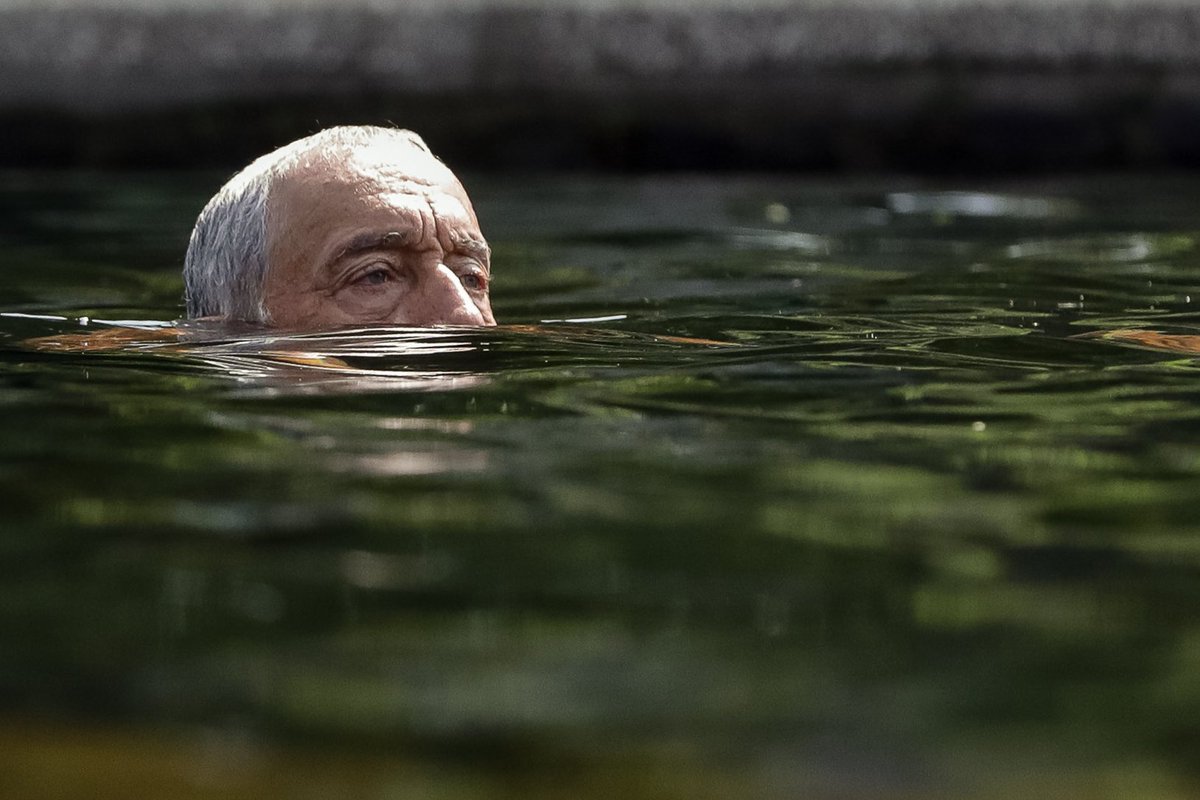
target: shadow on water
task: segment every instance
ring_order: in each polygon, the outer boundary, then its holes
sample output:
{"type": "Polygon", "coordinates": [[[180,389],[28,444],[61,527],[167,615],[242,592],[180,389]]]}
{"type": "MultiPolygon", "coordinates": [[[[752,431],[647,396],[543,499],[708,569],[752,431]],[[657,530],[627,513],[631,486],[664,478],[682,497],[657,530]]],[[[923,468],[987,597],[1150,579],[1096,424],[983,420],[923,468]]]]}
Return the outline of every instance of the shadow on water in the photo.
{"type": "Polygon", "coordinates": [[[320,785],[322,797],[981,797],[1195,797],[1200,637],[1200,414],[1197,410],[1200,186],[1184,181],[1086,182],[999,192],[738,180],[550,181],[475,189],[497,260],[497,329],[361,329],[302,334],[135,322],[174,315],[178,275],[151,260],[134,269],[84,247],[97,223],[155,254],[188,220],[146,214],[179,187],[127,178],[94,186],[78,177],[38,186],[42,215],[11,186],[1,229],[0,414],[0,794],[288,798],[320,785]],[[61,197],[73,212],[39,224],[61,197]]]}

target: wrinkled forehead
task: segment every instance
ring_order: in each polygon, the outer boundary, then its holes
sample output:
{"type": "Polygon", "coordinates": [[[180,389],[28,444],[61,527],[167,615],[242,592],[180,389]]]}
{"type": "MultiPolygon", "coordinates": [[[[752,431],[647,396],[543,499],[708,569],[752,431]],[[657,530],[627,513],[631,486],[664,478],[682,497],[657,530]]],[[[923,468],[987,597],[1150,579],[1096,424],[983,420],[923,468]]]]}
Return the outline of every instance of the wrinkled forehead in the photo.
{"type": "Polygon", "coordinates": [[[413,194],[432,200],[454,198],[474,223],[475,212],[465,190],[454,174],[418,140],[398,136],[374,139],[367,143],[330,152],[313,160],[314,171],[301,176],[301,180],[315,178],[327,188],[332,184],[343,184],[360,192],[379,197],[398,196],[413,194]]]}
{"type": "Polygon", "coordinates": [[[272,250],[279,241],[300,242],[307,248],[320,249],[326,237],[355,228],[383,225],[396,214],[438,219],[438,225],[447,225],[474,238],[482,238],[471,202],[453,172],[422,147],[402,139],[373,145],[314,153],[283,174],[272,189],[268,205],[268,236],[272,250]]]}
{"type": "Polygon", "coordinates": [[[331,164],[335,169],[340,168],[359,180],[377,185],[384,190],[405,185],[413,187],[425,186],[465,197],[465,192],[453,172],[427,150],[407,140],[397,139],[378,141],[343,153],[339,163],[331,164]]]}

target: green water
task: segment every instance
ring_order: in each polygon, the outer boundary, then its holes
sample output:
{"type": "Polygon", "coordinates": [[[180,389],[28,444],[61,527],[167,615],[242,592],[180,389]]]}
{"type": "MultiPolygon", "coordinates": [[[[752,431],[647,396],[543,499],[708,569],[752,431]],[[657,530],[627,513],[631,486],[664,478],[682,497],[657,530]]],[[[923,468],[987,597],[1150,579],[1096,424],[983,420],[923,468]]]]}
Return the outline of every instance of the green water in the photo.
{"type": "Polygon", "coordinates": [[[1130,179],[991,186],[719,179],[467,181],[495,253],[494,309],[509,327],[492,330],[373,330],[280,339],[244,333],[171,351],[34,352],[28,338],[106,329],[101,320],[168,320],[179,314],[179,269],[190,223],[218,176],[7,175],[0,183],[0,334],[0,797],[600,798],[1196,797],[1200,787],[1200,356],[1078,336],[1117,328],[1200,334],[1200,182],[1130,179]],[[271,353],[337,356],[346,367],[307,367],[271,353]]]}

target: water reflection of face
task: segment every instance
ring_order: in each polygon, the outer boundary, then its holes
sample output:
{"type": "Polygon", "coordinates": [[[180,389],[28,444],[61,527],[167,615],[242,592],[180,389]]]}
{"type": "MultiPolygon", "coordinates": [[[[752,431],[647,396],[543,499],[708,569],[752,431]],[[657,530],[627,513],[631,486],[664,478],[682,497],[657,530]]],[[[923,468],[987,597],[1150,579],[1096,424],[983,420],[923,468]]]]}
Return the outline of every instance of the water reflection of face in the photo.
{"type": "Polygon", "coordinates": [[[426,151],[405,142],[388,142],[358,149],[348,158],[336,160],[319,159],[294,171],[273,191],[268,214],[269,269],[266,280],[264,305],[273,325],[286,328],[317,329],[356,324],[431,325],[495,325],[489,298],[490,252],[464,189],[452,172],[426,151]]]}

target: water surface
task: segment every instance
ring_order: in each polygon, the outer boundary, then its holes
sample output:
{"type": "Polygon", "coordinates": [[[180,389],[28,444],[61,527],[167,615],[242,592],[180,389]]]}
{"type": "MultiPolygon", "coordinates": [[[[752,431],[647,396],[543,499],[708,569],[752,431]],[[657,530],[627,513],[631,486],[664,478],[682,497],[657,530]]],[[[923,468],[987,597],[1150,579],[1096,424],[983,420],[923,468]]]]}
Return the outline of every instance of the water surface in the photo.
{"type": "Polygon", "coordinates": [[[0,182],[0,686],[0,796],[215,797],[1146,797],[1196,797],[1200,740],[1200,349],[1187,337],[1200,334],[1200,181],[1127,178],[997,186],[713,178],[469,180],[494,251],[496,330],[374,329],[284,337],[254,332],[104,352],[34,349],[31,338],[109,331],[119,321],[168,321],[179,315],[179,267],[191,220],[220,177],[8,174],[0,182]]]}

